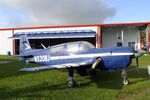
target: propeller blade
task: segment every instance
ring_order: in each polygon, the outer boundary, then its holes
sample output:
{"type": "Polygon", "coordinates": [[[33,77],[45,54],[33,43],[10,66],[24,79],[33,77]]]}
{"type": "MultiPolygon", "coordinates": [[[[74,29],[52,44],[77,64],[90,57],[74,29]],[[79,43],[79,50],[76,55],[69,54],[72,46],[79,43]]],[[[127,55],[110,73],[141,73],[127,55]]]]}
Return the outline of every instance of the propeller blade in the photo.
{"type": "Polygon", "coordinates": [[[146,53],[146,51],[142,50],[135,50],[134,55],[135,53],[135,58],[139,57],[146,53]]]}
{"type": "Polygon", "coordinates": [[[138,56],[136,59],[136,64],[138,68],[139,66],[138,56]]]}
{"type": "Polygon", "coordinates": [[[139,59],[140,58],[136,57],[136,65],[138,66],[135,67],[139,74],[139,59]]]}

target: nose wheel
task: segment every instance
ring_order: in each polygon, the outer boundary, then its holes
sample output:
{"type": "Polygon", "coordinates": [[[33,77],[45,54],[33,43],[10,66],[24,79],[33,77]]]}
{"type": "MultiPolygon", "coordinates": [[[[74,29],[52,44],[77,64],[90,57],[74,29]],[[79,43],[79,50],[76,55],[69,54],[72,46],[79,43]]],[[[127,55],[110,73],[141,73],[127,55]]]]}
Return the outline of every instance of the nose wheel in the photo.
{"type": "Polygon", "coordinates": [[[129,81],[127,80],[123,80],[123,84],[126,85],[128,85],[129,81]]]}
{"type": "Polygon", "coordinates": [[[123,79],[123,83],[124,85],[128,85],[129,83],[129,81],[127,79],[127,74],[126,70],[123,70],[121,74],[121,76],[123,79]]]}

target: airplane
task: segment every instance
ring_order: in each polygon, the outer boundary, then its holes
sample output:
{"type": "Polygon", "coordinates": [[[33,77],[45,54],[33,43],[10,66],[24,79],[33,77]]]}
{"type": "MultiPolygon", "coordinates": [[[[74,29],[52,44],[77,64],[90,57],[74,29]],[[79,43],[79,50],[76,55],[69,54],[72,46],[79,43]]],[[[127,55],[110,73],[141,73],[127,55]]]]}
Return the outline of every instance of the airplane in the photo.
{"type": "Polygon", "coordinates": [[[94,71],[97,69],[110,71],[114,71],[120,69],[122,70],[121,76],[122,76],[124,85],[127,85],[129,82],[127,78],[127,73],[126,69],[131,63],[133,58],[136,58],[137,65],[138,67],[138,58],[144,54],[146,52],[142,51],[135,51],[133,48],[129,47],[124,47],[104,48],[94,48],[96,47],[92,44],[86,41],[81,41],[69,42],[56,45],[47,47],[47,49],[42,43],[43,49],[32,49],[29,42],[26,34],[24,34],[20,36],[20,45],[19,50],[20,48],[20,54],[19,56],[20,60],[21,60],[25,61],[26,64],[33,63],[41,64],[43,66],[38,67],[24,68],[20,69],[20,71],[36,71],[52,69],[62,69],[60,68],[68,69],[69,76],[68,87],[72,87],[76,86],[76,82],[74,79],[74,69],[83,67],[84,66],[90,65],[90,67],[84,67],[85,71],[87,69],[92,69],[90,70],[94,71]]]}

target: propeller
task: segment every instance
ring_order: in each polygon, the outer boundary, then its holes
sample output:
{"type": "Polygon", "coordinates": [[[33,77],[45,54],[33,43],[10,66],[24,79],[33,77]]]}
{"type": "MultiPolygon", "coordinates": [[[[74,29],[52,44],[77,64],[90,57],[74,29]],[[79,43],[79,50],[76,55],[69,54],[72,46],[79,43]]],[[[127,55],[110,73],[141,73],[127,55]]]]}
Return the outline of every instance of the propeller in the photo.
{"type": "Polygon", "coordinates": [[[136,59],[136,64],[138,68],[139,66],[139,61],[137,57],[136,59]]]}
{"type": "Polygon", "coordinates": [[[135,58],[137,58],[145,54],[147,52],[143,50],[135,50],[134,52],[135,58]]]}
{"type": "Polygon", "coordinates": [[[142,50],[135,50],[134,52],[134,56],[136,60],[136,64],[138,72],[139,72],[139,57],[140,57],[146,53],[146,51],[142,50]]]}

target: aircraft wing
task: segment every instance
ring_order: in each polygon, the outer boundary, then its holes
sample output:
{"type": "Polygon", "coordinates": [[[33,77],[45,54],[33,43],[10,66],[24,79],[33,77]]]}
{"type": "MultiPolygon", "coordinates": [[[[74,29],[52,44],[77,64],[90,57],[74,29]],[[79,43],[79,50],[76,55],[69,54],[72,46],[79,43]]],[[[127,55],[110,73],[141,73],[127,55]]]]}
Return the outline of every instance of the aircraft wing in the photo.
{"type": "Polygon", "coordinates": [[[65,68],[67,66],[62,66],[54,65],[50,65],[48,66],[41,66],[37,67],[25,68],[20,69],[20,71],[38,71],[42,70],[55,69],[59,67],[61,67],[65,68]]]}
{"type": "Polygon", "coordinates": [[[56,65],[52,65],[42,66],[37,67],[25,68],[20,69],[20,71],[38,71],[42,70],[55,69],[59,69],[73,67],[78,67],[82,65],[88,65],[92,63],[91,61],[83,61],[85,62],[77,63],[68,63],[56,65]]]}

